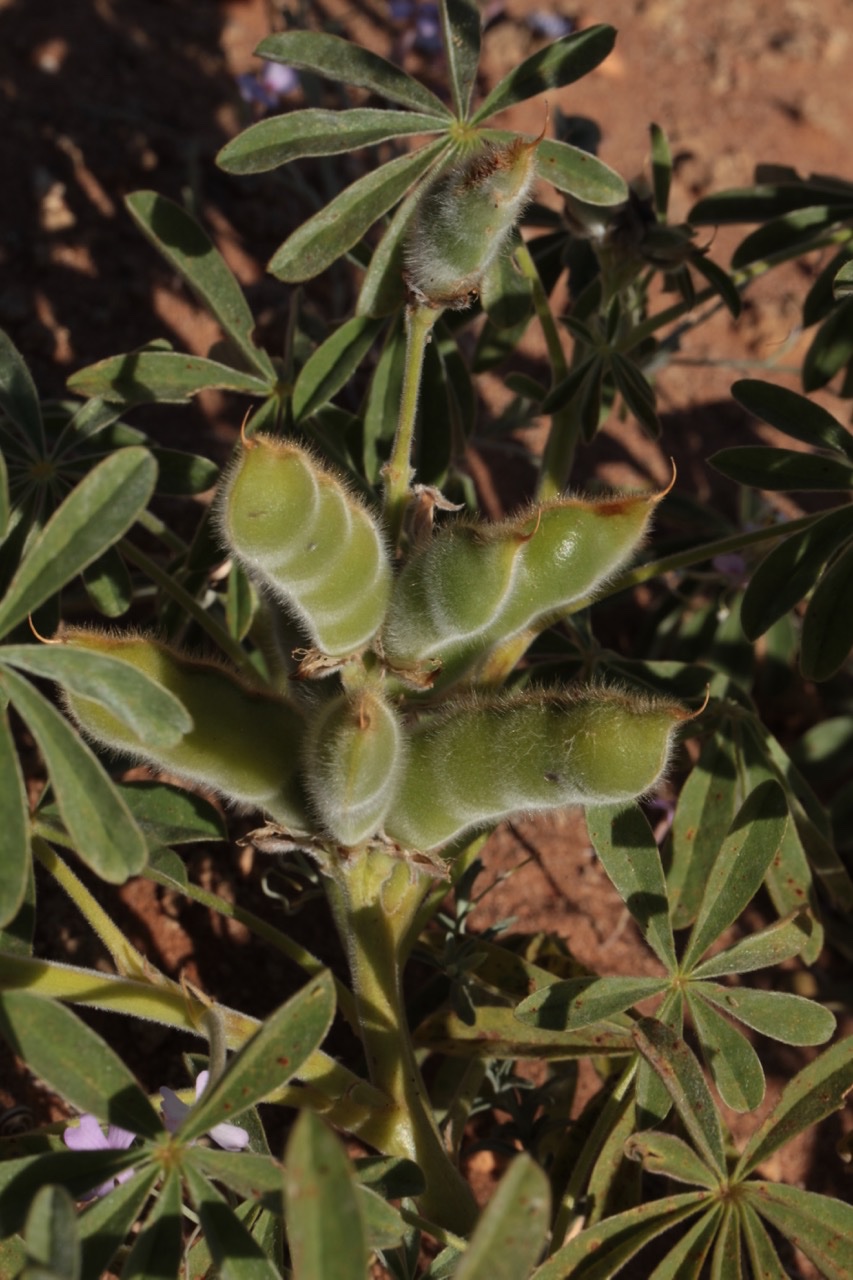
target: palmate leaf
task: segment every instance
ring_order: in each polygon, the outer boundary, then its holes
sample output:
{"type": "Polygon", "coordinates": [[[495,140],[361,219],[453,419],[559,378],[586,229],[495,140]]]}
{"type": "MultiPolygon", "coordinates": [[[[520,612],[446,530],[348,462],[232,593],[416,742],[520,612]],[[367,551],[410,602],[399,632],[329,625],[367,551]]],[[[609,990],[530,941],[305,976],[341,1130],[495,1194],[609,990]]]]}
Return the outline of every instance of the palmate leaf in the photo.
{"type": "Polygon", "coordinates": [[[481,37],[481,16],[476,0],[439,0],[439,16],[441,24],[447,67],[447,74],[455,113],[461,120],[467,116],[479,60],[481,37]]]}
{"type": "Polygon", "coordinates": [[[254,319],[239,284],[207,234],[191,216],[177,204],[154,192],[136,191],[127,197],[125,203],[134,220],[153,245],[180,274],[203,304],[220,324],[226,335],[249,367],[266,380],[276,377],[270,357],[253,343],[254,319]]]}
{"type": "Polygon", "coordinates": [[[741,623],[748,638],[755,641],[811,591],[830,557],[853,537],[853,504],[825,513],[807,528],[788,536],[766,555],[754,572],[745,592],[741,612],[741,623]]]}
{"type": "Polygon", "coordinates": [[[848,544],[841,552],[816,586],[809,601],[803,622],[800,661],[802,673],[808,679],[819,681],[829,679],[843,666],[853,646],[853,611],[839,606],[839,601],[850,601],[853,585],[853,545],[848,544]]]}
{"type": "Polygon", "coordinates": [[[109,1046],[77,1016],[62,1005],[22,991],[7,991],[0,996],[0,1029],[8,1044],[29,1066],[31,1070],[80,1111],[90,1113],[103,1120],[145,1137],[159,1138],[163,1133],[161,1121],[129,1070],[109,1046]],[[57,1053],[57,1045],[62,1045],[62,1054],[57,1053]]]}
{"type": "Polygon", "coordinates": [[[489,94],[472,117],[471,124],[478,124],[495,114],[513,105],[550,89],[561,88],[576,81],[596,68],[612,52],[616,37],[616,29],[606,24],[596,24],[582,31],[565,36],[533,54],[507,75],[489,94]]]}
{"type": "Polygon", "coordinates": [[[362,1280],[367,1271],[368,1254],[366,1232],[353,1171],[339,1142],[320,1118],[309,1111],[302,1111],[294,1127],[285,1154],[286,1223],[294,1280],[362,1280]]]}
{"type": "Polygon", "coordinates": [[[634,362],[614,350],[610,357],[610,366],[615,384],[627,407],[650,437],[654,439],[659,438],[661,431],[661,424],[656,412],[656,402],[654,392],[646,377],[634,362]]]}
{"type": "Polygon", "coordinates": [[[786,1085],[776,1105],[747,1144],[733,1173],[733,1177],[744,1178],[778,1149],[801,1132],[813,1126],[844,1105],[845,1098],[853,1087],[853,1036],[849,1036],[832,1046],[804,1068],[786,1085]]]}
{"type": "Polygon", "coordinates": [[[144,448],[127,448],[109,456],[84,477],[59,506],[31,545],[11,582],[0,607],[0,634],[7,633],[125,533],[145,508],[153,492],[156,478],[156,464],[144,448]]]}
{"type": "Polygon", "coordinates": [[[449,125],[454,117],[438,97],[391,62],[341,37],[306,31],[294,31],[267,37],[255,49],[256,56],[285,64],[299,70],[307,70],[327,79],[368,89],[377,95],[415,110],[444,117],[449,125]]]}
{"type": "MultiPolygon", "coordinates": [[[[610,206],[623,203],[628,197],[627,187],[622,177],[589,153],[564,142],[546,139],[539,144],[536,155],[537,173],[560,191],[569,194],[586,203],[598,206],[610,206]]],[[[484,131],[488,137],[492,131],[484,131]]]]}
{"type": "Polygon", "coordinates": [[[398,157],[359,178],[316,214],[300,226],[276,251],[269,263],[269,270],[282,281],[294,283],[313,278],[329,266],[360,240],[367,230],[403,196],[411,185],[427,171],[448,144],[443,137],[411,153],[398,157]]]}
{"type": "Polygon", "coordinates": [[[300,158],[341,154],[364,146],[377,145],[392,138],[447,131],[448,116],[367,108],[357,108],[339,111],[314,108],[264,118],[247,128],[223,147],[216,157],[217,164],[227,172],[241,175],[270,171],[300,158]]]}
{"type": "Polygon", "coordinates": [[[763,380],[753,379],[741,379],[732,384],[731,393],[738,403],[750,412],[786,434],[816,448],[837,451],[853,459],[853,438],[826,409],[792,390],[763,380]]]}
{"type": "MultiPolygon", "coordinates": [[[[725,1211],[719,1204],[705,1214],[686,1231],[665,1257],[649,1275],[647,1280],[699,1280],[709,1251],[720,1229],[721,1220],[725,1211]]],[[[730,1274],[724,1280],[735,1280],[734,1274],[730,1274]]]]}
{"type": "Polygon", "coordinates": [[[563,1061],[570,1058],[604,1054],[616,1056],[631,1053],[632,1047],[627,1019],[617,1015],[586,1030],[559,1032],[526,1025],[516,1018],[512,1009],[487,1004],[475,1007],[475,1021],[470,1024],[464,1021],[453,1010],[442,1010],[431,1016],[418,1028],[415,1038],[418,1046],[438,1053],[477,1058],[513,1059],[522,1057],[547,1061],[563,1061]]]}
{"type": "Polygon", "coordinates": [[[647,820],[636,804],[587,807],[586,818],[590,838],[606,872],[636,921],[643,937],[662,963],[668,968],[674,968],[676,963],[675,943],[667,909],[667,892],[659,852],[647,820]]]}
{"type": "Polygon", "coordinates": [[[455,1280],[516,1280],[527,1275],[541,1253],[548,1232],[550,1208],[550,1191],[547,1177],[530,1156],[523,1154],[513,1160],[500,1182],[497,1190],[479,1220],[455,1276],[455,1280]]]}
{"type": "Polygon", "coordinates": [[[839,1199],[804,1190],[798,1187],[757,1181],[746,1184],[744,1191],[749,1205],[801,1250],[827,1280],[849,1280],[853,1229],[853,1207],[839,1199]]]}
{"type": "Polygon", "coordinates": [[[762,1280],[788,1280],[788,1273],[784,1268],[764,1225],[748,1200],[743,1200],[739,1206],[743,1239],[746,1246],[752,1272],[762,1280]]]}

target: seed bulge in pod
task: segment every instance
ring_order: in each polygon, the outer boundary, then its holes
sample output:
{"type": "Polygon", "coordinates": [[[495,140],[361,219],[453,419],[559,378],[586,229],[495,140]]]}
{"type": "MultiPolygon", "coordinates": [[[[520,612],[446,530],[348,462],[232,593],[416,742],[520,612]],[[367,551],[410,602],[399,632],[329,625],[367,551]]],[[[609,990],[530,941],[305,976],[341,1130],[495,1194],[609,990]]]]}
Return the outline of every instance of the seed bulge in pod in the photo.
{"type": "Polygon", "coordinates": [[[467,307],[478,290],[484,273],[502,250],[529,199],[536,175],[535,153],[541,138],[530,140],[516,138],[504,145],[484,143],[428,186],[418,206],[405,249],[405,280],[413,297],[420,305],[459,309],[467,307]]]}
{"type": "Polygon", "coordinates": [[[358,846],[381,832],[384,819],[397,787],[404,754],[403,732],[397,714],[378,694],[370,690],[336,696],[314,717],[309,730],[306,751],[306,785],[313,805],[323,825],[339,843],[347,847],[358,846]]]}
{"type": "Polygon", "coordinates": [[[259,435],[247,440],[240,456],[225,481],[218,509],[220,526],[226,543],[250,575],[263,585],[298,618],[317,650],[337,659],[359,651],[369,644],[382,623],[391,587],[391,568],[379,528],[368,508],[350,493],[343,481],[297,444],[259,435]]]}
{"type": "Polygon", "coordinates": [[[423,717],[409,732],[409,748],[401,783],[385,824],[386,833],[409,849],[429,851],[440,847],[467,831],[485,827],[511,815],[617,802],[643,794],[655,786],[666,769],[677,728],[690,715],[676,703],[633,696],[620,690],[592,687],[573,694],[538,692],[488,701],[468,699],[447,707],[442,713],[423,717]]]}
{"type": "Polygon", "coordinates": [[[303,717],[283,699],[255,690],[225,668],[214,663],[188,659],[161,642],[136,635],[117,636],[93,631],[65,630],[63,641],[78,648],[93,650],[124,661],[158,682],[182,703],[193,719],[193,728],[173,747],[158,747],[155,753],[101,702],[66,692],[66,707],[83,732],[92,739],[200,786],[204,786],[243,806],[262,809],[292,832],[310,831],[298,774],[304,730],[303,717]]]}

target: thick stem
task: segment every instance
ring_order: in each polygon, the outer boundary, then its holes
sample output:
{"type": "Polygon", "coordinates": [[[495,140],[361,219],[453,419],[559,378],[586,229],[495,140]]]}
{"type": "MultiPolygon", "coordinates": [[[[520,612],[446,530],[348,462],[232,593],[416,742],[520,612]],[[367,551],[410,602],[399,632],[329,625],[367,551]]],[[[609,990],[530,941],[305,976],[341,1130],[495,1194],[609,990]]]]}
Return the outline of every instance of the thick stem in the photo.
{"type": "Polygon", "coordinates": [[[413,473],[411,463],[417,413],[419,392],[425,351],[432,329],[441,313],[440,309],[413,304],[406,311],[407,346],[402,395],[398,423],[390,457],[383,470],[385,492],[384,505],[386,524],[391,541],[395,546],[399,539],[410,494],[410,485],[413,473]]]}
{"type": "Polygon", "coordinates": [[[422,1168],[427,1188],[418,1201],[423,1215],[452,1231],[467,1235],[477,1214],[471,1190],[451,1161],[437,1128],[415,1054],[406,1018],[401,987],[402,967],[401,958],[413,919],[431,885],[427,878],[414,876],[407,864],[376,851],[360,853],[339,864],[327,886],[335,920],[348,955],[371,1082],[388,1096],[392,1105],[373,1121],[374,1141],[387,1153],[411,1158],[422,1168]]]}

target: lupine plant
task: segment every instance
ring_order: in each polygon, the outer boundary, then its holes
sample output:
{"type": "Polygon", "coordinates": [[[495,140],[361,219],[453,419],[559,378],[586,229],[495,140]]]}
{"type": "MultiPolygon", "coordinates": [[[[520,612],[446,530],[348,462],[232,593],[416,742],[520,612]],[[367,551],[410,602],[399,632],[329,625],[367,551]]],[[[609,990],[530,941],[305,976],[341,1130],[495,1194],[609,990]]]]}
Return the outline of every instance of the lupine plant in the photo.
{"type": "MultiPolygon", "coordinates": [[[[690,224],[668,223],[670,148],[652,127],[653,185],[636,192],[593,156],[556,137],[514,135],[486,123],[512,104],[573,83],[608,56],[615,33],[604,25],[564,36],[526,60],[474,105],[481,16],[471,0],[439,3],[450,103],[388,61],[335,36],[300,30],[269,37],[257,51],[274,63],[367,91],[369,105],[285,111],[254,123],[221,151],[222,168],[242,175],[382,144],[390,154],[296,229],[272,256],[271,273],[293,285],[332,271],[361,279],[350,317],[318,339],[295,293],[283,358],[256,344],[252,311],[206,231],[180,207],[150,191],[128,197],[129,215],[219,321],[224,340],[204,359],[156,343],[76,372],[69,387],[81,400],[42,405],[22,358],[5,336],[0,344],[2,812],[0,1032],[30,1070],[59,1094],[79,1119],[0,1140],[0,1270],[11,1277],[94,1280],[103,1275],[365,1280],[371,1259],[397,1280],[605,1280],[640,1258],[653,1278],[785,1276],[795,1246],[828,1278],[853,1275],[853,1211],[839,1199],[756,1175],[777,1149],[839,1109],[853,1084],[853,1038],[841,1038],[806,1060],[738,1151],[722,1112],[752,1113],[765,1099],[764,1037],[799,1048],[828,1044],[837,1030],[832,1008],[785,988],[793,967],[850,951],[843,929],[853,898],[838,821],[850,806],[843,787],[826,808],[812,787],[830,755],[850,756],[850,613],[837,608],[852,574],[849,502],[780,525],[756,499],[741,529],[679,504],[678,481],[650,492],[569,492],[576,461],[616,406],[659,433],[653,378],[677,321],[700,300],[717,297],[736,315],[755,260],[744,246],[731,274],[710,259],[690,224]],[[479,937],[467,928],[483,839],[504,818],[583,808],[591,844],[657,967],[657,976],[582,972],[556,938],[536,949],[504,927],[479,937]],[[163,972],[129,942],[75,870],[76,860],[112,884],[138,874],[240,922],[303,969],[308,982],[263,1021],[163,972]],[[227,838],[210,793],[258,823],[247,838],[265,858],[322,886],[349,968],[335,976],[286,931],[192,883],[176,847],[227,838]],[[535,321],[543,330],[550,366],[545,378],[508,374],[513,400],[499,431],[551,418],[534,493],[502,521],[483,519],[462,465],[479,371],[500,366],[535,321]],[[161,449],[122,419],[140,403],[179,404],[213,386],[251,401],[229,466],[161,449]],[[149,1098],[118,1054],[68,1006],[78,1004],[157,1021],[196,1037],[186,1087],[149,1098]],[[67,894],[113,958],[112,974],[33,955],[37,863],[67,894]],[[790,744],[764,721],[755,641],[781,666],[835,689],[839,715],[790,744]],[[492,1107],[509,1114],[512,1158],[489,1204],[480,1210],[458,1164],[473,1123],[492,1107]],[[680,592],[653,596],[631,654],[597,640],[598,603],[677,574],[680,592]],[[216,488],[189,542],[158,516],[158,495],[187,496],[216,488]],[[416,951],[440,977],[414,1017],[403,973],[416,951]],[[46,781],[32,806],[18,752],[22,724],[39,750],[46,781]],[[337,1013],[359,1037],[362,1059],[343,1063],[322,1047],[337,1013]],[[295,1114],[283,1151],[271,1149],[260,1103],[295,1114]],[[651,831],[649,797],[666,781],[671,823],[660,847],[651,831]],[[594,1062],[601,1087],[583,1107],[573,1106],[574,1066],[594,1062]],[[654,528],[668,510],[692,516],[667,547],[654,528]],[[529,1058],[551,1074],[536,1090],[513,1067],[529,1058]],[[569,314],[554,315],[554,287],[568,266],[569,314]],[[564,195],[564,214],[534,200],[545,182],[564,195]],[[128,761],[150,767],[148,782],[117,781],[128,761]],[[659,310],[655,281],[677,290],[677,301],[659,310]],[[758,897],[765,923],[737,927],[758,897]],[[770,970],[781,991],[744,979],[770,970]],[[346,1135],[374,1154],[348,1156],[346,1135]]],[[[853,448],[847,428],[805,397],[755,378],[732,389],[742,407],[808,446],[806,452],[747,447],[716,452],[712,465],[755,491],[851,490],[853,448]]],[[[786,209],[824,236],[850,215],[839,183],[810,220],[805,195],[723,195],[696,210],[696,222],[786,209]]],[[[752,243],[765,268],[805,247],[768,224],[752,243]]]]}

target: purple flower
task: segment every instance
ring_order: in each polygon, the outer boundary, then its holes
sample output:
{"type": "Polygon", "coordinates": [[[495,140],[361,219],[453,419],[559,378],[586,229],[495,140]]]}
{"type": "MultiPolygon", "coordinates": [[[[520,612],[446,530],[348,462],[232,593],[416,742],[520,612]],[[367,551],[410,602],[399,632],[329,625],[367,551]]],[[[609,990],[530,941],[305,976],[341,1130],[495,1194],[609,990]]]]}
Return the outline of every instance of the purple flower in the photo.
{"type": "MultiPolygon", "coordinates": [[[[191,1109],[190,1105],[184,1102],[170,1088],[162,1087],[160,1091],[163,1102],[161,1112],[164,1125],[169,1132],[174,1133],[179,1129],[191,1109]]],[[[249,1135],[244,1128],[224,1122],[214,1126],[209,1132],[210,1138],[219,1146],[228,1151],[241,1151],[249,1144],[249,1135]]],[[[195,1084],[195,1098],[197,1102],[207,1085],[209,1078],[209,1072],[203,1069],[197,1077],[195,1084]]]]}
{"type": "Polygon", "coordinates": [[[555,13],[537,10],[525,17],[524,22],[535,36],[552,40],[556,40],[572,32],[574,24],[571,19],[555,13]]]}
{"type": "Polygon", "coordinates": [[[279,105],[281,99],[299,88],[300,83],[298,73],[290,66],[265,60],[258,73],[249,72],[237,76],[237,84],[241,95],[245,101],[257,104],[267,110],[272,109],[279,105]]]}
{"type": "MultiPolygon", "coordinates": [[[[94,1115],[86,1113],[80,1116],[79,1124],[65,1129],[63,1137],[66,1146],[73,1151],[124,1150],[129,1149],[136,1136],[116,1125],[110,1124],[105,1135],[102,1129],[100,1123],[94,1115]]],[[[123,1183],[133,1176],[134,1170],[130,1168],[111,1178],[86,1196],[80,1198],[86,1200],[104,1196],[118,1183],[123,1183]]]]}

